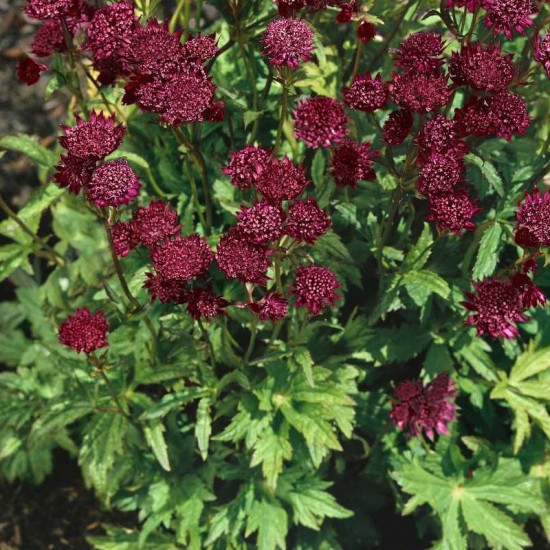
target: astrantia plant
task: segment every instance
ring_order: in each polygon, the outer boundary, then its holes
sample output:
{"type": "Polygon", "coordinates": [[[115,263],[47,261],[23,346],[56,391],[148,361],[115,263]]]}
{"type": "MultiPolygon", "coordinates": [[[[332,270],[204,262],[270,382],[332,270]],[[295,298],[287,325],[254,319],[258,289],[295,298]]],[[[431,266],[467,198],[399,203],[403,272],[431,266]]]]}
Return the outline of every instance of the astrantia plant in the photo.
{"type": "Polygon", "coordinates": [[[407,531],[406,547],[517,549],[543,546],[550,531],[547,497],[550,441],[550,324],[546,302],[550,238],[550,145],[548,3],[535,0],[416,1],[232,0],[208,5],[179,1],[174,9],[152,1],[89,4],[81,0],[30,0],[23,13],[37,27],[34,39],[16,74],[27,85],[46,79],[46,97],[62,87],[68,100],[66,120],[48,149],[29,136],[3,136],[0,146],[37,162],[41,187],[18,212],[0,198],[3,213],[0,275],[16,296],[0,308],[0,476],[41,483],[52,471],[52,452],[60,446],[77,461],[85,481],[105,508],[137,512],[138,528],[105,526],[105,535],[89,539],[94,548],[166,548],[357,549],[402,547],[396,515],[413,512],[419,529],[407,531]]]}

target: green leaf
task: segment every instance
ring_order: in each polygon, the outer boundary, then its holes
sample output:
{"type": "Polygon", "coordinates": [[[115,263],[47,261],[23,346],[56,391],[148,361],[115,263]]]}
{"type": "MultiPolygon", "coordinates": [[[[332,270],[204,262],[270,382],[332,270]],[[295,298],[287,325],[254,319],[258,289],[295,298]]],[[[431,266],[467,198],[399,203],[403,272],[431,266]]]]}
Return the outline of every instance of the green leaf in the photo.
{"type": "Polygon", "coordinates": [[[185,389],[165,395],[162,399],[142,414],[140,418],[143,420],[151,420],[163,417],[174,409],[180,408],[184,405],[194,400],[208,395],[208,391],[195,388],[185,388],[185,389]]]}
{"type": "Polygon", "coordinates": [[[433,242],[433,237],[431,228],[429,224],[425,222],[421,233],[417,241],[408,253],[403,263],[402,268],[405,271],[422,269],[427,262],[431,254],[431,246],[433,242]]]}
{"type": "Polygon", "coordinates": [[[0,147],[13,151],[21,153],[29,158],[44,168],[51,169],[58,161],[58,156],[54,153],[38,143],[35,139],[27,135],[19,135],[17,136],[6,136],[0,139],[0,147]]]}
{"type": "Polygon", "coordinates": [[[313,360],[309,351],[307,348],[300,347],[296,349],[291,357],[292,360],[303,373],[310,386],[312,387],[315,385],[313,373],[313,360]]]}
{"type": "Polygon", "coordinates": [[[435,293],[445,299],[449,298],[450,288],[447,282],[441,277],[432,271],[426,270],[419,271],[410,271],[403,277],[402,282],[405,286],[409,294],[418,306],[423,306],[426,302],[430,294],[435,293]]]}
{"type": "Polygon", "coordinates": [[[81,401],[76,401],[64,400],[55,404],[51,404],[46,412],[36,420],[32,427],[30,435],[31,441],[37,442],[53,433],[63,430],[67,426],[89,414],[93,411],[93,407],[89,402],[81,401]]]}
{"type": "Polygon", "coordinates": [[[200,399],[198,404],[197,413],[197,417],[195,427],[195,435],[200,453],[204,461],[208,455],[209,441],[212,429],[211,428],[211,421],[210,410],[211,402],[209,397],[200,399]]]}
{"type": "Polygon", "coordinates": [[[245,538],[257,531],[257,542],[255,548],[258,550],[286,550],[286,537],[288,530],[288,519],[287,514],[283,508],[275,501],[269,501],[264,498],[253,503],[246,525],[245,538]]]}
{"type": "Polygon", "coordinates": [[[313,158],[311,170],[311,174],[312,180],[315,186],[319,188],[323,186],[324,182],[325,164],[325,158],[322,149],[317,149],[313,158]]]}
{"type": "Polygon", "coordinates": [[[484,231],[480,244],[472,274],[472,279],[479,280],[485,277],[493,274],[499,259],[498,252],[499,246],[501,242],[501,237],[503,232],[501,224],[494,222],[484,231]]]}
{"type": "Polygon", "coordinates": [[[168,450],[164,435],[165,428],[160,420],[154,420],[144,425],[144,431],[146,439],[149,445],[162,468],[166,471],[170,471],[171,469],[168,454],[168,450]]]}
{"type": "Polygon", "coordinates": [[[504,183],[499,173],[495,167],[490,161],[475,154],[471,153],[464,156],[465,160],[478,167],[486,181],[495,189],[499,196],[503,197],[505,192],[504,187],[504,183]]]}
{"type": "Polygon", "coordinates": [[[531,345],[523,354],[518,357],[511,371],[509,379],[511,384],[515,385],[529,378],[546,371],[550,368],[550,347],[543,348],[535,351],[531,345]]]}
{"type": "Polygon", "coordinates": [[[261,464],[262,468],[262,472],[269,486],[274,490],[277,485],[277,479],[283,468],[283,461],[292,459],[292,447],[288,439],[288,428],[283,434],[275,433],[270,426],[262,432],[254,448],[250,466],[254,467],[261,464]]]}

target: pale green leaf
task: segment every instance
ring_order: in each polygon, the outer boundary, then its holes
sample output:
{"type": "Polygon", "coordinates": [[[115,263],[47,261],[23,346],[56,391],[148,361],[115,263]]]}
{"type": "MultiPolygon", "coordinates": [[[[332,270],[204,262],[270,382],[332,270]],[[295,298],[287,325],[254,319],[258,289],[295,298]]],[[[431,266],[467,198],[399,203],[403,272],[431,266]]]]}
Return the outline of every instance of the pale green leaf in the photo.
{"type": "Polygon", "coordinates": [[[262,468],[262,472],[268,484],[272,489],[276,488],[278,475],[283,471],[283,461],[292,459],[292,447],[288,439],[288,434],[279,434],[274,432],[272,428],[267,428],[260,436],[255,446],[250,466],[254,467],[261,464],[262,468]]]}
{"type": "Polygon", "coordinates": [[[165,428],[160,420],[154,420],[144,424],[144,431],[146,439],[149,445],[162,468],[167,471],[171,470],[168,454],[168,450],[164,435],[165,428]]]}
{"type": "Polygon", "coordinates": [[[286,550],[286,536],[288,529],[288,519],[287,514],[283,508],[275,501],[270,502],[264,498],[262,500],[254,502],[249,516],[247,521],[245,537],[257,531],[257,542],[255,548],[258,550],[286,550]]]}
{"type": "Polygon", "coordinates": [[[501,237],[503,232],[501,224],[493,222],[484,232],[480,242],[476,261],[472,273],[472,280],[479,280],[485,277],[493,274],[498,262],[498,251],[501,241],[501,237]]]}
{"type": "Polygon", "coordinates": [[[197,444],[202,458],[205,461],[208,455],[209,442],[212,429],[211,424],[210,408],[211,404],[210,398],[206,397],[199,400],[197,411],[197,415],[195,427],[195,436],[197,440],[197,444]]]}
{"type": "Polygon", "coordinates": [[[21,153],[39,165],[45,168],[51,168],[57,163],[58,159],[57,155],[40,144],[33,137],[26,135],[18,135],[16,136],[5,136],[0,139],[0,147],[13,151],[21,153]]]}

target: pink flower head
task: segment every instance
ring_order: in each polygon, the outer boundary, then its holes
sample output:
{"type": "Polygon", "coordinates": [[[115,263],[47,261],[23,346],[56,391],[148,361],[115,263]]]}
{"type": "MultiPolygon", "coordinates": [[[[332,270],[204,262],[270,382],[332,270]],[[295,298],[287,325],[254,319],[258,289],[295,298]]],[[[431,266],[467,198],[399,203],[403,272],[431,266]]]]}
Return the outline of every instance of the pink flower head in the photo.
{"type": "Polygon", "coordinates": [[[48,20],[38,28],[35,34],[31,47],[32,53],[38,57],[46,57],[51,55],[57,51],[62,52],[66,51],[67,47],[60,20],[48,20]]]}
{"type": "Polygon", "coordinates": [[[447,153],[437,153],[435,152],[430,154],[423,165],[416,185],[418,190],[422,195],[429,196],[436,194],[443,194],[452,191],[462,180],[462,173],[465,169],[463,164],[462,157],[457,156],[447,153]]]}
{"type": "Polygon", "coordinates": [[[178,279],[168,279],[156,273],[146,273],[147,280],[145,282],[143,286],[149,292],[151,302],[154,303],[157,299],[162,303],[168,303],[181,304],[185,302],[187,298],[187,291],[185,285],[185,281],[178,279]]]}
{"type": "Polygon", "coordinates": [[[75,314],[68,317],[59,327],[59,341],[63,344],[78,352],[83,352],[89,354],[98,349],[109,345],[106,336],[109,329],[108,322],[102,311],[98,311],[93,315],[86,307],[76,309],[75,314]]]}
{"type": "Polygon", "coordinates": [[[121,257],[126,257],[129,253],[136,245],[133,227],[133,222],[120,221],[111,226],[111,233],[116,254],[121,257]]]}
{"type": "Polygon", "coordinates": [[[83,186],[87,186],[90,181],[95,168],[95,161],[84,158],[76,158],[70,155],[61,155],[61,162],[56,165],[56,172],[53,178],[61,188],[67,188],[70,193],[78,194],[83,186]]]}
{"type": "Polygon", "coordinates": [[[213,33],[208,35],[197,35],[199,36],[189,38],[183,45],[183,50],[184,54],[190,61],[194,61],[203,64],[215,58],[219,52],[216,36],[213,33]]]}
{"type": "Polygon", "coordinates": [[[126,159],[122,158],[104,163],[95,169],[90,180],[85,189],[89,201],[100,207],[115,207],[133,202],[139,192],[140,186],[137,176],[133,170],[129,165],[126,159]]]}
{"type": "Polygon", "coordinates": [[[288,210],[288,219],[285,225],[285,233],[294,239],[299,242],[305,242],[312,245],[316,239],[326,233],[331,228],[331,220],[327,213],[319,207],[316,200],[312,198],[308,198],[304,200],[298,200],[292,203],[288,210]]]}
{"type": "Polygon", "coordinates": [[[414,71],[410,71],[403,74],[395,74],[392,81],[389,85],[389,89],[392,100],[399,106],[411,111],[421,113],[427,113],[438,109],[444,106],[451,100],[452,94],[452,89],[447,86],[447,79],[445,75],[441,73],[426,74],[414,71]]]}
{"type": "Polygon", "coordinates": [[[374,79],[368,73],[364,75],[356,75],[351,86],[343,88],[343,95],[345,104],[349,107],[353,109],[365,112],[371,112],[385,107],[387,103],[388,95],[387,85],[382,81],[379,73],[374,79]]]}
{"type": "Polygon", "coordinates": [[[386,143],[391,146],[400,144],[404,141],[411,131],[414,119],[412,112],[406,109],[398,109],[397,111],[393,111],[388,117],[383,126],[383,138],[386,143]]]}
{"type": "Polygon", "coordinates": [[[460,52],[453,52],[449,65],[449,73],[452,80],[458,85],[467,85],[477,90],[492,92],[506,89],[516,75],[516,71],[512,61],[512,54],[503,55],[499,46],[491,44],[485,48],[480,42],[468,44],[462,48],[460,52]]]}
{"type": "Polygon", "coordinates": [[[394,393],[395,402],[390,413],[390,417],[394,425],[401,430],[409,429],[411,436],[416,436],[424,432],[428,438],[432,440],[436,432],[441,435],[445,435],[449,433],[447,425],[454,420],[456,409],[453,401],[456,395],[456,388],[448,373],[439,373],[435,379],[424,387],[420,381],[405,381],[398,386],[394,393]]]}
{"type": "Polygon", "coordinates": [[[58,138],[60,145],[68,150],[70,155],[79,159],[100,160],[116,150],[120,145],[124,136],[125,128],[123,124],[117,125],[115,121],[115,115],[106,116],[101,112],[92,111],[89,120],[85,121],[75,114],[76,125],[72,127],[62,126],[65,135],[58,138]]]}
{"type": "Polygon", "coordinates": [[[373,168],[372,169],[373,158],[378,155],[377,151],[372,151],[370,142],[360,143],[350,140],[346,140],[335,148],[332,158],[330,171],[337,185],[342,187],[347,185],[355,188],[359,181],[366,181],[373,180],[377,177],[373,168]]]}
{"type": "Polygon", "coordinates": [[[280,207],[271,204],[267,202],[257,202],[253,207],[247,207],[243,206],[240,211],[236,214],[239,222],[235,229],[241,235],[246,239],[255,244],[261,244],[278,240],[283,235],[283,229],[282,227],[285,217],[284,213],[280,207]]]}
{"type": "Polygon", "coordinates": [[[516,234],[515,239],[518,244],[525,247],[550,246],[550,190],[542,194],[535,188],[532,194],[526,193],[522,203],[518,204],[516,234]]]}
{"type": "Polygon", "coordinates": [[[349,131],[347,125],[347,118],[343,108],[339,102],[329,97],[320,96],[307,99],[300,102],[297,108],[293,113],[294,115],[295,129],[294,133],[297,138],[305,142],[307,146],[312,148],[325,147],[329,147],[334,144],[343,141],[349,131]]]}
{"type": "Polygon", "coordinates": [[[544,38],[541,38],[539,32],[534,35],[533,46],[534,53],[533,58],[536,62],[540,63],[544,69],[548,78],[550,78],[550,32],[546,31],[544,38]]]}
{"type": "Polygon", "coordinates": [[[164,241],[162,244],[152,250],[151,255],[156,273],[163,279],[172,279],[184,282],[205,274],[209,268],[213,260],[214,256],[210,247],[206,241],[198,235],[194,234],[184,237],[178,235],[171,240],[164,241]]]}
{"type": "Polygon", "coordinates": [[[237,233],[232,232],[222,236],[216,252],[216,260],[219,268],[224,274],[227,279],[237,279],[243,282],[249,282],[261,285],[265,285],[267,278],[266,272],[270,264],[269,251],[265,246],[252,243],[237,233]]]}
{"type": "Polygon", "coordinates": [[[31,58],[27,56],[19,59],[17,63],[16,72],[18,79],[30,86],[38,81],[42,72],[46,71],[48,69],[47,65],[41,63],[37,63],[31,58]]]}
{"type": "Polygon", "coordinates": [[[297,268],[295,281],[292,288],[291,293],[296,295],[296,307],[304,306],[310,310],[314,315],[319,313],[324,307],[328,305],[332,306],[340,296],[334,292],[340,286],[331,270],[318,266],[301,266],[297,268]]]}
{"type": "Polygon", "coordinates": [[[141,207],[137,209],[133,216],[133,230],[135,240],[149,248],[153,247],[175,235],[179,234],[181,226],[178,222],[178,216],[176,211],[171,208],[170,204],[165,203],[161,200],[151,201],[147,207],[141,207]]]}
{"type": "Polygon", "coordinates": [[[422,73],[432,73],[438,70],[444,63],[442,56],[444,46],[441,35],[434,32],[418,32],[409,36],[401,42],[400,46],[397,50],[393,50],[395,57],[395,65],[408,71],[412,71],[422,73]]]}
{"type": "Polygon", "coordinates": [[[279,203],[284,200],[294,200],[304,189],[310,183],[306,176],[304,167],[300,165],[296,165],[286,156],[281,159],[272,159],[267,168],[261,172],[256,182],[256,189],[266,200],[275,203],[279,203]]]}
{"type": "Polygon", "coordinates": [[[487,334],[491,335],[495,339],[501,336],[507,339],[514,339],[519,333],[515,323],[524,322],[528,319],[523,313],[522,292],[508,280],[504,281],[487,278],[480,281],[473,282],[474,293],[466,292],[468,300],[461,303],[465,308],[476,313],[467,318],[466,323],[472,325],[476,325],[477,333],[480,336],[487,334]]]}
{"type": "Polygon", "coordinates": [[[359,39],[362,43],[367,43],[371,40],[376,36],[376,26],[366,20],[362,20],[357,29],[357,35],[359,39]]]}
{"type": "Polygon", "coordinates": [[[247,307],[256,313],[261,321],[269,320],[275,322],[283,318],[287,315],[288,305],[288,300],[282,295],[276,292],[269,292],[260,300],[256,302],[247,303],[247,307]]]}
{"type": "Polygon", "coordinates": [[[231,183],[242,190],[256,185],[260,175],[270,163],[272,157],[271,152],[262,148],[262,147],[250,145],[239,151],[230,153],[230,161],[228,165],[222,169],[223,173],[229,175],[231,179],[231,183]]]}
{"type": "Polygon", "coordinates": [[[490,96],[488,100],[488,117],[492,132],[498,136],[510,141],[514,134],[524,135],[530,123],[530,119],[527,110],[525,101],[518,95],[503,91],[490,96]]]}
{"type": "Polygon", "coordinates": [[[475,201],[469,197],[466,189],[462,188],[458,188],[446,193],[436,194],[430,195],[429,200],[430,211],[426,219],[430,221],[435,221],[439,229],[461,235],[463,230],[474,230],[476,226],[471,220],[480,210],[475,201]]]}
{"type": "Polygon", "coordinates": [[[313,43],[314,32],[308,23],[300,19],[292,18],[280,18],[272,21],[268,24],[267,29],[262,37],[262,42],[264,46],[263,54],[267,56],[271,64],[277,67],[285,66],[291,69],[295,69],[299,67],[303,61],[308,61],[311,57],[314,48],[313,43]]]}
{"type": "Polygon", "coordinates": [[[520,297],[522,304],[525,309],[528,309],[540,306],[543,307],[546,303],[546,297],[539,287],[538,288],[530,277],[524,273],[515,273],[512,278],[512,284],[517,288],[520,293],[520,297]]]}
{"type": "Polygon", "coordinates": [[[455,121],[447,118],[441,114],[437,114],[426,122],[415,138],[415,142],[421,150],[421,156],[423,161],[431,153],[448,154],[457,157],[461,157],[467,152],[467,147],[465,143],[458,140],[458,135],[455,126],[455,121]]]}
{"type": "Polygon", "coordinates": [[[78,11],[78,2],[75,0],[29,0],[28,5],[23,9],[26,15],[34,19],[44,20],[51,19],[57,19],[61,17],[68,17],[78,11]]]}
{"type": "Polygon", "coordinates": [[[504,33],[507,39],[512,40],[515,31],[520,34],[525,34],[525,28],[535,25],[531,16],[538,11],[532,0],[491,0],[491,4],[487,6],[487,12],[485,18],[485,26],[492,29],[495,34],[504,33]]]}
{"type": "Polygon", "coordinates": [[[209,286],[205,288],[196,287],[188,293],[185,300],[187,303],[187,307],[188,311],[194,319],[198,320],[202,318],[208,320],[213,317],[220,315],[226,315],[224,309],[229,303],[224,299],[213,292],[211,287],[209,286]]]}

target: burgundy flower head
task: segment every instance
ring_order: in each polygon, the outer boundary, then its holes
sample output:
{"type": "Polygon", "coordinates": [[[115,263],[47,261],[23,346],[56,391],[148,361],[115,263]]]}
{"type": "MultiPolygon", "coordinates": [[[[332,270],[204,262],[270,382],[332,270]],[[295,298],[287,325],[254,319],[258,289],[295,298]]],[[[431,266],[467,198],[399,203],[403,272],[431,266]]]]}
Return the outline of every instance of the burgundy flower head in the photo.
{"type": "Polygon", "coordinates": [[[262,37],[262,42],[264,46],[263,54],[267,56],[271,64],[277,67],[285,66],[291,69],[295,69],[299,67],[303,61],[308,61],[311,57],[314,48],[313,43],[314,32],[308,23],[300,19],[292,18],[280,18],[272,21],[268,24],[267,29],[262,37]]]}
{"type": "Polygon", "coordinates": [[[424,387],[420,381],[407,381],[400,384],[395,391],[394,396],[396,400],[390,413],[390,417],[394,425],[401,430],[408,429],[412,436],[416,436],[424,432],[429,439],[433,439],[435,432],[441,435],[445,435],[449,433],[447,425],[455,418],[455,406],[453,401],[456,395],[456,388],[448,373],[439,373],[435,379],[424,387]]]}
{"type": "Polygon", "coordinates": [[[412,112],[406,109],[399,109],[399,110],[391,112],[383,126],[383,138],[386,143],[391,146],[400,144],[404,141],[411,131],[414,119],[412,112]]]}
{"type": "Polygon", "coordinates": [[[525,309],[528,309],[540,306],[543,307],[546,303],[546,297],[539,287],[538,288],[530,277],[524,273],[515,273],[512,278],[512,283],[519,291],[522,304],[525,309]]]}
{"type": "Polygon", "coordinates": [[[306,0],[275,0],[275,4],[277,5],[279,15],[282,17],[288,17],[293,15],[293,14],[306,6],[306,0]]]}
{"type": "Polygon", "coordinates": [[[106,116],[101,112],[92,111],[89,120],[85,121],[75,114],[76,121],[76,125],[72,127],[62,126],[65,135],[58,138],[61,146],[68,150],[70,155],[79,159],[100,160],[116,150],[120,145],[124,136],[125,128],[123,124],[117,125],[115,121],[115,115],[106,116]]]}
{"type": "Polygon", "coordinates": [[[215,294],[210,286],[205,288],[196,287],[186,295],[186,299],[188,311],[194,319],[198,320],[202,318],[207,320],[219,315],[226,315],[224,309],[229,303],[221,297],[215,294]]]}
{"type": "Polygon", "coordinates": [[[143,286],[149,292],[151,302],[153,303],[157,300],[163,303],[168,303],[181,304],[185,302],[187,298],[187,291],[185,285],[185,281],[178,279],[165,279],[162,275],[150,273],[146,273],[147,280],[145,282],[143,286]]]}
{"type": "Polygon", "coordinates": [[[507,39],[512,40],[515,31],[520,34],[525,34],[525,28],[535,25],[531,16],[538,11],[532,0],[491,0],[491,2],[487,7],[487,12],[485,18],[485,26],[492,29],[495,34],[504,33],[507,39]]]}
{"type": "Polygon", "coordinates": [[[271,152],[260,147],[250,145],[239,151],[232,152],[229,164],[222,169],[223,173],[229,175],[231,179],[231,183],[242,190],[256,185],[260,175],[269,164],[272,157],[271,152]]]}
{"type": "Polygon", "coordinates": [[[271,242],[278,240],[283,235],[283,229],[282,227],[285,217],[284,213],[280,207],[271,204],[263,201],[257,203],[251,207],[242,206],[240,212],[236,213],[239,222],[235,229],[241,235],[246,239],[255,244],[259,244],[271,242]]]}
{"type": "Polygon", "coordinates": [[[387,85],[381,79],[380,73],[373,79],[369,73],[362,75],[356,75],[351,86],[343,88],[343,95],[345,104],[350,108],[365,112],[372,112],[383,107],[387,104],[388,94],[387,85]]]}
{"type": "Polygon", "coordinates": [[[134,237],[136,241],[150,248],[166,240],[180,232],[181,226],[178,222],[178,217],[177,212],[172,209],[168,203],[164,203],[161,199],[156,201],[151,201],[147,207],[141,207],[137,209],[133,216],[133,227],[134,237]]]}
{"type": "Polygon", "coordinates": [[[282,295],[276,292],[269,292],[260,300],[256,302],[247,303],[247,307],[253,311],[258,315],[259,319],[263,321],[268,319],[273,322],[277,322],[278,320],[282,319],[287,315],[288,305],[288,300],[282,295]]]}
{"type": "Polygon", "coordinates": [[[67,188],[70,193],[78,194],[82,188],[90,182],[95,166],[95,161],[84,158],[76,158],[70,155],[61,155],[61,162],[56,165],[56,172],[53,178],[61,188],[67,188]]]}
{"type": "Polygon", "coordinates": [[[157,274],[163,279],[172,279],[184,282],[204,274],[210,266],[213,260],[214,256],[210,247],[206,241],[198,235],[193,234],[185,237],[178,235],[171,240],[166,241],[151,251],[151,257],[157,274]]]}
{"type": "Polygon", "coordinates": [[[57,19],[61,17],[67,17],[74,14],[78,9],[78,4],[77,0],[29,0],[28,4],[24,9],[25,14],[34,19],[44,20],[51,19],[57,19]]]}
{"type": "Polygon", "coordinates": [[[324,307],[328,305],[332,306],[340,296],[334,292],[340,286],[331,270],[318,266],[301,266],[297,268],[295,281],[292,288],[291,293],[296,295],[296,307],[304,306],[309,309],[311,313],[318,314],[324,307]]]}
{"type": "Polygon", "coordinates": [[[444,63],[442,56],[444,46],[441,35],[434,32],[417,32],[409,36],[401,42],[399,49],[392,51],[395,55],[395,65],[409,71],[424,73],[432,73],[438,70],[444,63]]]}
{"type": "Polygon", "coordinates": [[[447,118],[441,114],[437,114],[426,122],[415,138],[415,142],[421,150],[423,158],[432,153],[448,154],[457,157],[461,157],[467,152],[467,147],[465,143],[458,140],[458,135],[455,128],[455,121],[447,118]]]}
{"type": "Polygon", "coordinates": [[[471,96],[463,107],[455,110],[454,118],[455,124],[455,130],[460,137],[476,136],[481,137],[490,136],[493,132],[493,128],[489,116],[489,106],[485,98],[475,96],[471,96]]]}
{"type": "Polygon", "coordinates": [[[128,163],[126,159],[122,158],[104,163],[95,169],[90,180],[85,189],[89,201],[100,207],[115,207],[132,202],[138,194],[140,186],[138,179],[135,173],[128,163]]]}
{"type": "Polygon", "coordinates": [[[372,169],[373,158],[377,156],[377,151],[372,151],[370,142],[360,143],[350,140],[346,140],[334,149],[331,164],[331,173],[335,181],[338,186],[348,186],[355,187],[359,181],[366,181],[373,180],[377,177],[373,168],[372,169]]]}
{"type": "Polygon", "coordinates": [[[461,236],[463,230],[474,230],[476,226],[471,220],[480,210],[475,201],[468,196],[467,190],[463,188],[459,188],[446,193],[430,195],[429,202],[430,211],[426,219],[430,221],[435,221],[441,230],[446,230],[461,236]]]}
{"type": "Polygon", "coordinates": [[[525,247],[550,246],[550,190],[542,194],[535,188],[532,194],[526,193],[522,203],[518,204],[516,235],[516,242],[525,247]]]}
{"type": "Polygon", "coordinates": [[[392,100],[399,106],[414,112],[423,113],[427,113],[436,110],[445,105],[450,101],[452,93],[451,88],[447,87],[447,80],[445,75],[441,73],[426,74],[414,71],[410,71],[403,74],[395,74],[392,81],[389,85],[389,89],[392,100]]]}
{"type": "Polygon", "coordinates": [[[367,43],[371,40],[376,36],[376,26],[366,20],[362,20],[357,29],[357,35],[359,39],[362,43],[367,43]]]}
{"type": "Polygon", "coordinates": [[[34,37],[31,48],[32,53],[38,57],[46,57],[51,55],[57,51],[62,52],[66,51],[67,48],[60,20],[50,20],[41,25],[37,30],[34,37]]]}
{"type": "Polygon", "coordinates": [[[272,159],[266,170],[262,171],[256,182],[256,188],[263,197],[270,202],[279,203],[284,200],[291,200],[296,198],[303,190],[310,183],[306,176],[304,167],[295,164],[286,156],[281,159],[272,159]]]}
{"type": "Polygon", "coordinates": [[[530,123],[530,119],[527,110],[525,101],[518,95],[503,91],[491,96],[488,101],[488,115],[491,132],[510,141],[514,134],[524,135],[530,123]]]}
{"type": "Polygon", "coordinates": [[[216,36],[213,33],[208,35],[200,35],[190,38],[184,43],[183,48],[184,55],[191,61],[195,61],[202,64],[216,57],[219,52],[216,36]]]}
{"type": "Polygon", "coordinates": [[[261,285],[265,285],[267,278],[266,272],[270,264],[269,255],[269,251],[265,246],[252,243],[237,233],[234,232],[223,235],[218,246],[216,254],[216,259],[219,269],[223,272],[227,279],[237,279],[243,282],[249,282],[261,285]]]}
{"type": "Polygon", "coordinates": [[[534,52],[533,59],[537,62],[541,64],[545,71],[548,78],[550,78],[550,32],[547,31],[542,39],[538,32],[535,34],[533,42],[533,48],[534,52]]]}
{"type": "Polygon", "coordinates": [[[293,202],[288,209],[288,218],[285,227],[285,233],[294,239],[299,242],[305,242],[312,245],[316,239],[326,233],[331,228],[331,220],[327,213],[319,207],[316,200],[311,197],[306,199],[293,202]]]}
{"type": "Polygon", "coordinates": [[[515,323],[524,322],[528,319],[523,313],[522,292],[509,281],[501,281],[497,279],[487,278],[481,281],[473,282],[474,293],[466,292],[468,300],[462,303],[465,308],[476,313],[467,318],[466,323],[472,325],[476,325],[477,334],[481,336],[487,334],[495,338],[501,336],[507,339],[514,339],[519,333],[515,323]]]}
{"type": "Polygon", "coordinates": [[[123,257],[127,256],[129,253],[136,245],[133,228],[133,222],[120,221],[111,226],[111,233],[115,251],[118,256],[123,257]]]}
{"type": "Polygon", "coordinates": [[[459,7],[466,7],[469,12],[473,13],[476,9],[480,8],[487,9],[487,7],[491,5],[492,0],[447,0],[446,8],[450,9],[454,6],[459,7]]]}
{"type": "Polygon", "coordinates": [[[18,79],[30,86],[38,81],[42,72],[46,71],[48,69],[47,65],[40,63],[36,63],[31,57],[25,56],[27,57],[20,58],[17,63],[16,72],[18,79]]]}
{"type": "Polygon", "coordinates": [[[462,173],[465,169],[461,158],[448,153],[435,153],[430,154],[423,165],[416,185],[418,190],[422,195],[429,196],[436,194],[443,194],[452,191],[462,179],[462,173]]]}
{"type": "Polygon", "coordinates": [[[453,52],[449,65],[449,73],[452,80],[459,85],[467,85],[477,90],[492,92],[506,89],[513,79],[516,73],[512,60],[512,54],[503,55],[499,46],[491,44],[485,48],[480,42],[467,44],[460,52],[453,52]]]}
{"type": "Polygon", "coordinates": [[[320,96],[301,101],[294,113],[295,130],[294,133],[297,138],[305,142],[308,147],[316,148],[321,147],[329,147],[336,143],[343,141],[349,131],[347,125],[347,118],[343,108],[339,102],[329,97],[320,96]]]}
{"type": "Polygon", "coordinates": [[[68,317],[59,327],[59,341],[63,344],[78,352],[83,352],[89,354],[98,349],[109,345],[106,336],[109,329],[108,322],[102,311],[98,311],[93,315],[86,307],[76,309],[75,314],[68,317]]]}

